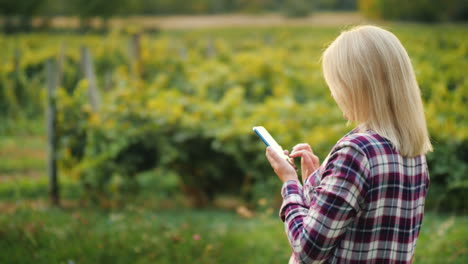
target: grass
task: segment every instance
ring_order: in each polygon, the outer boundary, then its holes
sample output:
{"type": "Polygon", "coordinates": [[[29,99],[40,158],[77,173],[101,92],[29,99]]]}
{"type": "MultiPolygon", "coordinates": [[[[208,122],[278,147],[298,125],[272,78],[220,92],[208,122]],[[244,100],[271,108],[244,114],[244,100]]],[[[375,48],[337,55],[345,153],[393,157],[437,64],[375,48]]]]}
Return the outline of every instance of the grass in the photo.
{"type": "Polygon", "coordinates": [[[72,260],[77,263],[237,263],[241,261],[247,263],[287,263],[288,248],[285,236],[282,235],[282,226],[279,220],[268,217],[246,220],[231,212],[196,210],[178,210],[161,212],[133,207],[113,212],[104,212],[93,209],[70,210],[46,209],[40,207],[36,209],[20,209],[11,215],[0,217],[0,223],[9,230],[1,230],[0,247],[9,254],[0,257],[0,263],[62,263],[72,260]]]}
{"type": "Polygon", "coordinates": [[[44,149],[46,138],[42,136],[28,135],[22,135],[20,136],[4,136],[0,141],[0,155],[3,159],[3,161],[0,165],[0,174],[3,176],[7,175],[24,174],[28,172],[37,172],[44,171],[46,165],[45,161],[46,155],[44,149]]]}
{"type": "MultiPolygon", "coordinates": [[[[232,212],[216,210],[198,210],[188,209],[159,211],[154,208],[144,208],[132,206],[116,211],[104,211],[92,208],[68,210],[38,206],[31,208],[19,208],[13,212],[0,215],[0,247],[4,250],[0,257],[0,263],[65,263],[70,260],[76,263],[238,263],[286,263],[290,252],[281,221],[276,217],[266,214],[258,214],[254,219],[244,219],[232,212]]],[[[458,217],[427,213],[415,256],[415,263],[468,263],[468,216],[458,217]]]]}
{"type": "MultiPolygon", "coordinates": [[[[7,201],[25,199],[34,199],[43,197],[47,193],[48,183],[46,172],[46,137],[35,133],[23,132],[15,134],[8,133],[0,137],[0,201],[7,201]]],[[[66,177],[61,177],[61,186],[64,190],[65,197],[77,192],[76,182],[66,177]]]]}
{"type": "MultiPolygon", "coordinates": [[[[245,219],[234,212],[214,208],[201,210],[187,208],[174,203],[165,210],[156,193],[146,189],[143,196],[127,200],[124,206],[103,208],[80,203],[80,189],[76,180],[60,177],[64,204],[62,208],[49,207],[47,200],[47,179],[45,171],[45,138],[36,134],[5,134],[0,137],[0,245],[1,250],[0,263],[200,263],[286,263],[290,254],[290,250],[281,221],[277,217],[277,208],[273,210],[258,211],[252,219],[245,219]]],[[[414,263],[468,263],[468,216],[460,216],[427,212],[418,242],[414,263]]]]}

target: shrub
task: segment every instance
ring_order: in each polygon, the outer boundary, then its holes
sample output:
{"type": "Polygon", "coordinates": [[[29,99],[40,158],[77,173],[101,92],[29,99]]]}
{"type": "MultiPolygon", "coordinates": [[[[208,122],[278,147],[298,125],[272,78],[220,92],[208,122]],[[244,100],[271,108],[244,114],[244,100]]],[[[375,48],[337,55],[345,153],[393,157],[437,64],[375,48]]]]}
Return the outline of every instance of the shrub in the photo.
{"type": "Polygon", "coordinates": [[[293,17],[305,17],[307,16],[312,12],[313,8],[311,1],[305,0],[285,0],[282,7],[283,12],[286,16],[293,17]]]}
{"type": "Polygon", "coordinates": [[[468,152],[468,141],[461,142],[451,141],[440,144],[438,140],[434,140],[434,152],[429,154],[427,157],[430,170],[430,184],[429,197],[427,206],[430,208],[443,211],[457,211],[467,213],[468,209],[465,204],[468,198],[468,159],[466,155],[468,152]]]}
{"type": "Polygon", "coordinates": [[[376,19],[401,20],[408,20],[428,22],[434,22],[444,20],[464,20],[468,19],[467,12],[468,8],[466,2],[462,0],[452,0],[448,1],[438,0],[435,1],[429,0],[401,1],[397,0],[359,0],[359,9],[368,17],[376,19]]]}

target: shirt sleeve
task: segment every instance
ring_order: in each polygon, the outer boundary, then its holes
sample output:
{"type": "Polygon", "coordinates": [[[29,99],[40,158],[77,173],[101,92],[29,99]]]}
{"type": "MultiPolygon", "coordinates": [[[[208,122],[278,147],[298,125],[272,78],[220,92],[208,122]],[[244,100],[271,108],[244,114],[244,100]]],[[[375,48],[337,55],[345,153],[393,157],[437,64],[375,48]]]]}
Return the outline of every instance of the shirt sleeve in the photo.
{"type": "Polygon", "coordinates": [[[284,200],[280,210],[280,217],[284,223],[288,239],[296,259],[300,263],[311,263],[322,262],[328,259],[333,250],[340,241],[347,227],[364,205],[364,198],[368,186],[366,180],[369,173],[369,166],[365,154],[357,147],[350,145],[344,145],[334,149],[326,163],[318,185],[310,187],[315,189],[311,194],[311,201],[308,205],[304,198],[302,187],[297,181],[288,181],[284,183],[281,192],[284,200]]]}
{"type": "Polygon", "coordinates": [[[320,167],[312,173],[309,177],[307,177],[303,185],[303,189],[304,201],[307,206],[311,204],[311,200],[315,191],[315,187],[319,185],[320,179],[320,175],[321,167],[320,167]]]}

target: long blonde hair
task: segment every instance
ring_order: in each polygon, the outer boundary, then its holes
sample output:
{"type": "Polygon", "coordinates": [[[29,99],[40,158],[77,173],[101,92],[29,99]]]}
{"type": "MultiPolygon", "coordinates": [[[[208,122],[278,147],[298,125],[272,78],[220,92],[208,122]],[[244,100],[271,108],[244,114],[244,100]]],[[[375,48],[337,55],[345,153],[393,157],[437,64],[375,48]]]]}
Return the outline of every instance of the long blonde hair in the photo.
{"type": "Polygon", "coordinates": [[[359,26],[347,31],[342,32],[334,42],[329,45],[322,57],[322,66],[325,79],[339,107],[350,121],[357,122],[361,131],[369,129],[373,130],[390,141],[403,156],[412,157],[426,153],[432,150],[432,146],[428,134],[420,92],[409,56],[397,37],[390,32],[375,26],[359,26]]]}

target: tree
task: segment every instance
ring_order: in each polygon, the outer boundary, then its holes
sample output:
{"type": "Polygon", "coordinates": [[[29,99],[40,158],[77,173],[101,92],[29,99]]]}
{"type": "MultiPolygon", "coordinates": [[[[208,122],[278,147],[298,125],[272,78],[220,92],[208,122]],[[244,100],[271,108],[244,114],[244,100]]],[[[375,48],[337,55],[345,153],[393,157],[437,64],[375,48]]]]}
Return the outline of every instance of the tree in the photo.
{"type": "Polygon", "coordinates": [[[311,13],[313,8],[313,3],[312,5],[311,1],[305,0],[286,0],[283,5],[282,8],[283,12],[288,16],[293,17],[303,17],[307,16],[311,13]]]}
{"type": "Polygon", "coordinates": [[[34,15],[38,14],[41,6],[44,2],[44,0],[23,0],[19,1],[5,0],[0,0],[0,15],[3,16],[4,22],[4,32],[11,33],[17,31],[29,31],[32,26],[32,19],[34,15]]]}
{"type": "Polygon", "coordinates": [[[392,0],[359,0],[359,10],[365,15],[371,18],[377,19],[400,20],[405,20],[429,22],[434,22],[448,20],[468,20],[468,5],[466,0],[414,0],[410,1],[392,0]]]}
{"type": "Polygon", "coordinates": [[[79,16],[80,20],[80,25],[81,29],[86,30],[91,28],[91,22],[92,18],[98,18],[102,19],[102,27],[103,29],[107,28],[107,25],[109,18],[120,13],[122,11],[127,7],[129,1],[123,0],[115,0],[111,1],[103,0],[71,0],[74,11],[75,9],[75,14],[79,16]]]}

